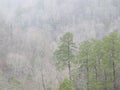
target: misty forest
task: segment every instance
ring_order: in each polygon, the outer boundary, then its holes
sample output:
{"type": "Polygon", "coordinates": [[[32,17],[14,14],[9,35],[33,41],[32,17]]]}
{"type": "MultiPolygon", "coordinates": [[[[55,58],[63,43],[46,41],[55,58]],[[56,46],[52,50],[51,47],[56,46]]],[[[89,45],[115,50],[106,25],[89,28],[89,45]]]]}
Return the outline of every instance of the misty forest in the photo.
{"type": "Polygon", "coordinates": [[[0,90],[120,90],[120,0],[0,0],[0,90]]]}

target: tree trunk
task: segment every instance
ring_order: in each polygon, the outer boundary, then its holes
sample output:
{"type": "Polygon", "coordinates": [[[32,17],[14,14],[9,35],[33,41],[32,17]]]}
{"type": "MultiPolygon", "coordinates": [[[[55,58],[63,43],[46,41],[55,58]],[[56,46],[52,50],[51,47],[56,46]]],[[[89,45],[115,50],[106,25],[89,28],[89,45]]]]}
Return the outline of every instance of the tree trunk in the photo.
{"type": "Polygon", "coordinates": [[[96,66],[94,66],[95,70],[96,79],[96,83],[98,80],[98,71],[96,66]]]}
{"type": "Polygon", "coordinates": [[[114,90],[116,90],[116,73],[115,66],[115,62],[113,62],[113,86],[114,90]]]}
{"type": "MultiPolygon", "coordinates": [[[[88,59],[86,61],[87,66],[86,67],[87,73],[86,71],[87,75],[87,90],[89,90],[89,70],[88,59]]],[[[88,58],[88,55],[87,56],[88,58]]]]}
{"type": "Polygon", "coordinates": [[[87,90],[89,90],[89,67],[87,65],[87,90]]]}
{"type": "Polygon", "coordinates": [[[72,80],[71,75],[71,65],[69,60],[68,64],[68,68],[69,74],[69,79],[72,80]]]}
{"type": "Polygon", "coordinates": [[[42,85],[44,90],[46,90],[46,86],[45,85],[43,72],[42,73],[42,85]]]}
{"type": "MultiPolygon", "coordinates": [[[[107,79],[106,70],[104,68],[104,83],[107,79]]],[[[108,89],[105,85],[104,90],[108,90],[108,89]]]]}
{"type": "Polygon", "coordinates": [[[71,64],[69,58],[70,60],[70,51],[69,40],[68,43],[68,67],[69,75],[69,79],[72,80],[71,75],[71,64]]]}

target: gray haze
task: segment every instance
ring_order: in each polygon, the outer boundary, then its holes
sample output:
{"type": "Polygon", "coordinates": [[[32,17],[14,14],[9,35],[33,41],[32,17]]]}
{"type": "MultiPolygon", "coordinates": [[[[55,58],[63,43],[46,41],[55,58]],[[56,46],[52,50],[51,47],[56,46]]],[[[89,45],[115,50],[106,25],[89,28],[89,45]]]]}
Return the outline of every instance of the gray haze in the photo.
{"type": "Polygon", "coordinates": [[[1,74],[0,74],[3,79],[4,82],[0,82],[3,88],[5,88],[1,90],[10,90],[9,87],[5,87],[5,82],[7,86],[8,85],[7,80],[12,77],[16,78],[22,82],[24,87],[24,90],[43,90],[41,79],[42,78],[42,74],[44,74],[44,83],[48,86],[52,88],[59,83],[62,78],[66,75],[67,71],[61,72],[61,73],[57,71],[56,70],[54,63],[53,52],[59,40],[59,38],[63,33],[68,31],[73,33],[75,38],[75,41],[79,43],[84,40],[91,38],[99,38],[111,31],[116,30],[120,30],[120,0],[0,0],[0,64],[1,74]],[[29,83],[28,77],[32,77],[31,79],[33,84],[29,83]],[[27,83],[27,85],[23,84],[27,83]],[[54,80],[54,82],[51,81],[54,80]]]}

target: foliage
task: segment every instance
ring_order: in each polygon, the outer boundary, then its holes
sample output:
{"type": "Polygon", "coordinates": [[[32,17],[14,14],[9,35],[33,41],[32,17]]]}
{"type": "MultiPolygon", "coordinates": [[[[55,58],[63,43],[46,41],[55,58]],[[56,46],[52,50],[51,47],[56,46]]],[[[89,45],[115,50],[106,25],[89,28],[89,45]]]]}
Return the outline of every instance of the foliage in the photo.
{"type": "Polygon", "coordinates": [[[120,35],[116,32],[111,32],[109,35],[105,36],[101,39],[95,39],[82,42],[80,45],[79,51],[77,56],[79,64],[81,68],[79,69],[85,69],[86,80],[87,90],[97,90],[108,89],[112,89],[116,90],[117,86],[116,87],[117,82],[117,78],[116,75],[118,71],[117,72],[117,68],[120,66],[116,64],[120,62],[120,35]]]}
{"type": "Polygon", "coordinates": [[[72,81],[68,80],[69,79],[64,79],[63,82],[61,82],[58,90],[74,90],[73,84],[72,81]]]}
{"type": "Polygon", "coordinates": [[[73,41],[73,37],[72,33],[68,32],[66,33],[60,38],[60,42],[58,48],[55,52],[56,53],[54,53],[57,60],[57,62],[56,63],[58,68],[60,69],[65,67],[68,63],[69,62],[71,62],[74,58],[74,54],[73,53],[75,45],[75,43],[73,41]]]}
{"type": "Polygon", "coordinates": [[[57,61],[56,64],[59,70],[60,69],[65,69],[66,66],[68,69],[69,77],[70,81],[72,79],[71,76],[71,65],[73,61],[75,56],[74,55],[75,42],[74,44],[73,40],[73,34],[69,32],[65,33],[60,39],[60,43],[57,50],[55,52],[55,56],[57,61]]]}

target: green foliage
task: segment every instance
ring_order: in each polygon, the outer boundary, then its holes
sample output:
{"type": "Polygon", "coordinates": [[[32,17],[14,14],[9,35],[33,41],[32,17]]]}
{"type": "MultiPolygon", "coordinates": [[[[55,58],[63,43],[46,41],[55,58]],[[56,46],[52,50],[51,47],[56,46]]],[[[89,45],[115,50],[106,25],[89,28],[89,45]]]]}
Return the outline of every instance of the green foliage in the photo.
{"type": "MultiPolygon", "coordinates": [[[[100,39],[94,39],[85,41],[81,43],[80,44],[78,54],[76,55],[77,61],[76,66],[78,66],[80,70],[78,70],[79,72],[77,73],[84,73],[85,80],[86,86],[83,86],[88,90],[116,90],[117,86],[116,86],[118,78],[116,74],[120,71],[119,70],[120,67],[118,63],[120,63],[120,35],[116,32],[111,32],[110,34],[100,39]],[[80,72],[81,71],[83,72],[80,72]]],[[[55,56],[57,60],[57,67],[61,68],[59,69],[64,69],[68,64],[69,62],[73,62],[73,61],[75,58],[74,50],[75,46],[75,44],[73,41],[73,35],[69,32],[65,34],[60,38],[60,42],[58,48],[55,52],[55,56]]],[[[60,90],[73,90],[73,87],[72,82],[66,79],[60,84],[59,89],[60,90]]],[[[78,90],[78,88],[76,89],[78,90]]]]}
{"type": "Polygon", "coordinates": [[[113,32],[109,34],[110,35],[103,38],[103,42],[104,56],[105,61],[106,60],[110,60],[112,62],[113,61],[117,62],[118,58],[119,60],[120,50],[120,37],[118,33],[117,32],[113,32]]]}
{"type": "Polygon", "coordinates": [[[73,84],[72,81],[68,80],[69,79],[64,79],[63,82],[61,82],[58,90],[74,90],[73,84]]]}
{"type": "Polygon", "coordinates": [[[90,90],[99,90],[107,88],[114,88],[115,90],[116,86],[115,84],[116,82],[116,78],[117,80],[116,73],[118,71],[116,71],[119,66],[115,65],[120,62],[120,35],[116,32],[111,32],[110,34],[106,36],[101,39],[95,39],[82,42],[80,45],[79,51],[77,56],[79,64],[81,67],[81,69],[85,68],[88,69],[86,73],[86,70],[84,73],[86,74],[87,82],[86,84],[88,84],[87,87],[90,90]]]}
{"type": "Polygon", "coordinates": [[[91,46],[91,42],[89,41],[85,41],[80,44],[78,56],[77,56],[80,63],[82,63],[83,66],[88,67],[88,62],[87,64],[89,57],[90,59],[91,46]]]}
{"type": "Polygon", "coordinates": [[[12,78],[7,82],[9,82],[10,88],[10,90],[21,90],[22,88],[22,86],[20,82],[14,78],[12,78]]]}
{"type": "Polygon", "coordinates": [[[75,46],[75,43],[73,41],[73,37],[72,33],[68,32],[66,33],[60,38],[60,42],[58,48],[55,52],[54,54],[57,60],[56,59],[56,64],[59,69],[64,69],[65,67],[68,63],[68,62],[72,62],[72,61],[74,58],[74,54],[73,54],[75,46]]]}

